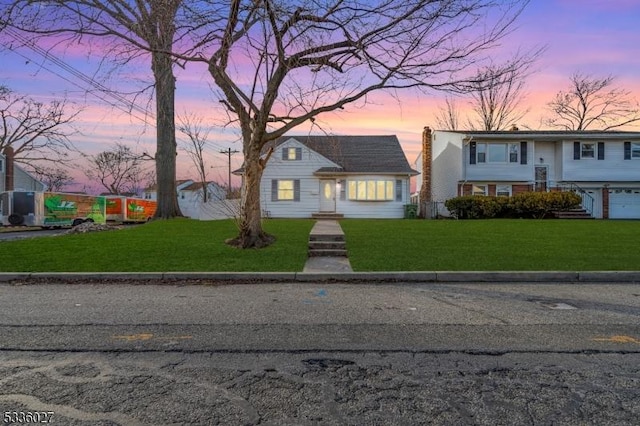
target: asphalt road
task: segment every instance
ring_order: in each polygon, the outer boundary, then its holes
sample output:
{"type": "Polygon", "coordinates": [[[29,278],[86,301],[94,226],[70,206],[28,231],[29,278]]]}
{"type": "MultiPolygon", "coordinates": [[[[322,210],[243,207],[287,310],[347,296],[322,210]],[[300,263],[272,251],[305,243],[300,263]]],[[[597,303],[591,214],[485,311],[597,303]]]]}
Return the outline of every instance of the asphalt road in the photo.
{"type": "Polygon", "coordinates": [[[54,412],[54,424],[130,425],[141,424],[506,424],[637,424],[640,411],[640,286],[635,284],[516,284],[395,284],[391,285],[281,284],[205,286],[71,285],[0,285],[0,412],[54,412]]]}

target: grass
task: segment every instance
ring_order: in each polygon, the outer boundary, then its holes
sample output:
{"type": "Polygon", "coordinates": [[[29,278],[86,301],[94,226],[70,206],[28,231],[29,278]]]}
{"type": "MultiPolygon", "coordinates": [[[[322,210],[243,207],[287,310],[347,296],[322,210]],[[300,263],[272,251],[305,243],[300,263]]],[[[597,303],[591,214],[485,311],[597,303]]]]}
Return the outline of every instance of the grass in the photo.
{"type": "Polygon", "coordinates": [[[531,271],[567,270],[571,271],[620,270],[640,270],[640,221],[588,220],[517,220],[500,219],[463,221],[447,220],[422,221],[416,220],[342,220],[341,225],[345,233],[350,261],[355,271],[512,271],[516,270],[531,271]]]}
{"type": "MultiPolygon", "coordinates": [[[[577,271],[600,270],[638,270],[640,265],[640,221],[576,220],[474,220],[466,221],[444,220],[423,221],[417,220],[352,220],[340,221],[346,237],[350,261],[355,271],[447,271],[573,270],[577,271]]],[[[306,259],[308,235],[314,222],[310,220],[264,220],[264,230],[277,236],[276,244],[262,250],[239,250],[226,245],[223,240],[236,236],[234,221],[200,221],[177,219],[168,221],[159,221],[116,231],[69,235],[0,242],[0,272],[155,272],[176,271],[221,272],[225,271],[270,272],[302,271],[306,259]]]]}
{"type": "Polygon", "coordinates": [[[277,236],[277,240],[272,246],[259,250],[242,250],[233,248],[225,244],[223,240],[236,236],[237,230],[232,220],[214,221],[199,221],[184,219],[156,221],[140,226],[114,231],[44,237],[14,241],[0,242],[0,271],[5,272],[157,272],[180,271],[220,272],[225,271],[270,272],[301,271],[306,260],[308,235],[313,225],[312,220],[264,220],[264,230],[277,236]]]}

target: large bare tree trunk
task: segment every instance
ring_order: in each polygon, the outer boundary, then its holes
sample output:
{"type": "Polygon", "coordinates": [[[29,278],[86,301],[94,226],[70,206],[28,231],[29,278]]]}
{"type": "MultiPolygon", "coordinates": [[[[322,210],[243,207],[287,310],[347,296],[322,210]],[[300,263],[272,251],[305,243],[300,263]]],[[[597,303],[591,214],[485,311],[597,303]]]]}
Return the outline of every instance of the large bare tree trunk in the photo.
{"type": "Polygon", "coordinates": [[[265,161],[260,158],[260,151],[251,145],[245,152],[245,166],[240,204],[240,215],[238,223],[239,235],[235,238],[226,242],[232,245],[241,248],[261,248],[270,245],[275,241],[275,237],[263,231],[261,217],[260,188],[260,184],[263,172],[265,161]]]}
{"type": "Polygon", "coordinates": [[[158,202],[155,218],[166,219],[182,215],[178,204],[176,190],[176,163],[177,147],[175,135],[174,107],[175,81],[172,58],[169,54],[162,52],[152,52],[152,69],[154,74],[156,85],[157,148],[156,159],[157,196],[158,202]]]}

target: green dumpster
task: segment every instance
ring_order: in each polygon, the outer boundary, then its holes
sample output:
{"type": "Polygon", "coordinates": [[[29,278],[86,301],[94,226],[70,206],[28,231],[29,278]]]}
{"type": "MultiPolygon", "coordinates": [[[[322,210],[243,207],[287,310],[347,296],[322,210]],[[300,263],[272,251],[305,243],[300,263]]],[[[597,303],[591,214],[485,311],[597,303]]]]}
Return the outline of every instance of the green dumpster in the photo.
{"type": "Polygon", "coordinates": [[[404,218],[409,219],[414,219],[417,217],[418,205],[416,204],[408,204],[404,205],[404,218]]]}

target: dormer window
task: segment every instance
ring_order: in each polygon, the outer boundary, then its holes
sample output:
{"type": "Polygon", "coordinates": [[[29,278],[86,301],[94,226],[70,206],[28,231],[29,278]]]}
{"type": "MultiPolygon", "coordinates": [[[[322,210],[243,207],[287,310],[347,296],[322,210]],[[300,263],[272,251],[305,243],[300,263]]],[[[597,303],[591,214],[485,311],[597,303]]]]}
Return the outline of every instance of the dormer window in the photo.
{"type": "Polygon", "coordinates": [[[296,160],[301,160],[302,154],[302,149],[298,147],[284,147],[282,150],[282,159],[287,161],[296,160]]]}

